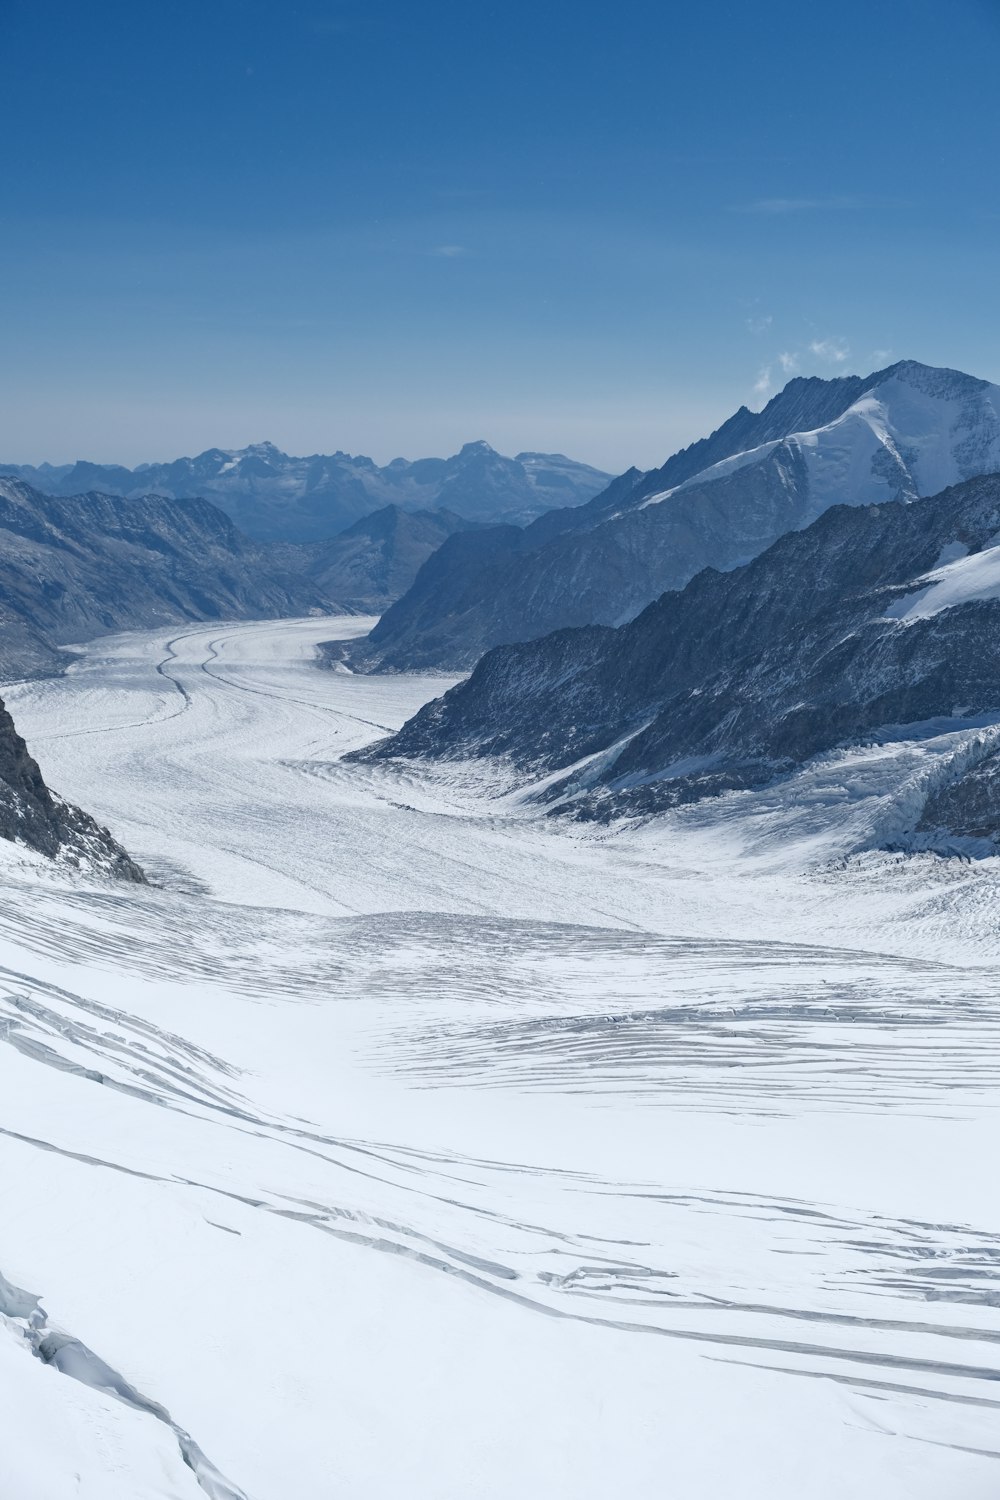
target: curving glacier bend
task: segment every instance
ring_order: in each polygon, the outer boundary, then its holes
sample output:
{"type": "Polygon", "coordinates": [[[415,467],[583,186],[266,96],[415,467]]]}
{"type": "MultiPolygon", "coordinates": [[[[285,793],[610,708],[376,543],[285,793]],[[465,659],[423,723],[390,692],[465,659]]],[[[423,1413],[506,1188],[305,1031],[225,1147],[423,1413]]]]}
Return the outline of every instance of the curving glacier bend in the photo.
{"type": "MultiPolygon", "coordinates": [[[[94,643],[65,677],[6,690],[18,724],[54,786],[104,821],[160,885],[127,890],[53,874],[23,852],[4,849],[0,911],[0,1396],[11,1424],[0,1446],[0,1493],[22,1500],[128,1500],[541,1497],[937,1500],[993,1496],[1000,1474],[1000,1190],[989,1167],[1000,1085],[995,969],[1000,933],[996,866],[877,854],[908,793],[993,731],[990,725],[820,758],[787,787],[735,795],[629,830],[555,827],[483,769],[342,764],[341,755],[391,730],[447,685],[440,678],[364,677],[316,669],[314,647],[333,633],[328,619],[148,632],[94,643]]],[[[333,622],[345,637],[371,621],[333,622]]]]}

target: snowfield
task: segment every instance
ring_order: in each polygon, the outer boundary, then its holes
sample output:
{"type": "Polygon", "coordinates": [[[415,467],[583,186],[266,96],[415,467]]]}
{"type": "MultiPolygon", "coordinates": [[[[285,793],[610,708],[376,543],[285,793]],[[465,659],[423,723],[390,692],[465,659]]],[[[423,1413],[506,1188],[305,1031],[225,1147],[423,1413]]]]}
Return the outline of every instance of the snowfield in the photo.
{"type": "Polygon", "coordinates": [[[317,670],[315,644],[369,629],[372,621],[322,619],[192,627],[97,641],[63,679],[13,686],[3,696],[51,785],[105,822],[159,884],[142,890],[59,872],[11,845],[0,848],[0,1403],[0,1495],[16,1500],[550,1500],[803,1500],[987,1500],[1000,1484],[1000,1189],[993,1163],[1000,1088],[1000,864],[876,853],[935,775],[997,732],[994,724],[928,725],[920,738],[821,757],[785,786],[720,798],[631,830],[564,826],[486,767],[344,765],[341,755],[395,728],[447,682],[317,670]]]}
{"type": "Polygon", "coordinates": [[[1000,597],[1000,546],[991,546],[972,556],[965,555],[967,550],[961,543],[953,544],[954,555],[925,577],[926,587],[895,601],[886,612],[890,617],[912,622],[973,601],[1000,597]]]}

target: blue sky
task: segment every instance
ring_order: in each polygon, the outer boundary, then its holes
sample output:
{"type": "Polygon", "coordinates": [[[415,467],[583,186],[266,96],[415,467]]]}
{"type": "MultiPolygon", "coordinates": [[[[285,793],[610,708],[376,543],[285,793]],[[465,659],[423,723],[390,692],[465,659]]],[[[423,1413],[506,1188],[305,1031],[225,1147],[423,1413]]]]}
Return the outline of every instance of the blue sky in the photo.
{"type": "Polygon", "coordinates": [[[379,460],[448,451],[481,436],[503,450],[563,450],[612,470],[657,464],[745,402],[755,406],[794,372],[836,375],[910,356],[1000,380],[1000,0],[741,4],[336,0],[284,5],[265,0],[160,1],[0,0],[4,69],[0,259],[0,458],[137,462],[269,438],[291,451],[366,451],[379,460]]]}

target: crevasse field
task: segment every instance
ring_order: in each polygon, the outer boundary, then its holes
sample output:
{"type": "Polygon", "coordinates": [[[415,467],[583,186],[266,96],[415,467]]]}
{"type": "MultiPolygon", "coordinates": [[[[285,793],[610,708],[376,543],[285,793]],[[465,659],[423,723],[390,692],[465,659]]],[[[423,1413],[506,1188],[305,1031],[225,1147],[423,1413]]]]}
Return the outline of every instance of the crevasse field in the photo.
{"type": "Polygon", "coordinates": [[[159,884],[137,890],[63,872],[5,845],[0,910],[0,1494],[7,1500],[521,1500],[803,1500],[987,1500],[1000,1486],[1000,1176],[994,1169],[1000,1082],[1000,881],[993,863],[878,854],[929,781],[981,728],[826,757],[785,785],[698,806],[637,829],[608,830],[546,819],[484,766],[407,770],[342,764],[341,755],[395,727],[446,685],[440,678],[366,678],[316,669],[315,643],[371,626],[358,619],[205,626],[98,641],[63,679],[15,686],[4,696],[52,786],[105,821],[159,884]]]}

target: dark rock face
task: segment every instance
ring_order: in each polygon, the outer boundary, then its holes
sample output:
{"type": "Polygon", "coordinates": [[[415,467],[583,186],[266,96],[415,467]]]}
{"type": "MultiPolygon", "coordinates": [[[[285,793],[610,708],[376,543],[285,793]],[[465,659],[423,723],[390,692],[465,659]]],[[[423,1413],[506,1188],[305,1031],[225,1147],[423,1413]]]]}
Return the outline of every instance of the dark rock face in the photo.
{"type": "Polygon", "coordinates": [[[494,526],[453,535],[422,565],[408,591],[386,611],[368,638],[350,643],[346,653],[354,670],[434,670],[454,658],[454,641],[461,636],[464,664],[471,665],[486,648],[488,637],[479,607],[484,591],[498,591],[524,548],[525,531],[515,526],[494,526]]]}
{"type": "Polygon", "coordinates": [[[373,514],[329,542],[306,545],[252,542],[216,507],[202,500],[176,501],[153,495],[131,500],[94,493],[63,498],[41,494],[22,481],[0,478],[0,680],[59,672],[69,658],[58,647],[111,632],[193,620],[261,618],[321,613],[379,613],[410,586],[424,561],[450,536],[469,532],[474,524],[448,512],[406,512],[393,505],[373,514]]]}
{"type": "Polygon", "coordinates": [[[995,751],[955,780],[929,797],[917,826],[917,834],[929,836],[928,841],[939,844],[943,836],[946,841],[985,841],[995,849],[1000,848],[1000,751],[995,751]]]}
{"type": "Polygon", "coordinates": [[[58,645],[117,631],[199,619],[277,617],[325,610],[335,605],[308,573],[311,557],[296,548],[266,548],[245,538],[226,515],[205,501],[175,501],[152,496],[130,501],[95,493],[64,498],[44,495],[19,480],[0,479],[0,675],[7,679],[60,670],[63,660],[58,645]]]}
{"type": "Polygon", "coordinates": [[[451,535],[466,532],[475,525],[448,511],[406,511],[391,505],[364,518],[329,542],[314,544],[308,568],[309,576],[325,596],[336,601],[346,609],[379,614],[410,588],[422,565],[451,535]]]}
{"type": "Polygon", "coordinates": [[[131,499],[155,493],[173,499],[205,497],[227,513],[247,535],[264,541],[313,542],[327,539],[391,504],[410,511],[444,509],[470,522],[526,522],[552,507],[576,506],[605,488],[609,475],[559,454],[522,453],[511,459],[497,453],[486,443],[476,441],[448,459],[396,460],[380,469],[370,458],[342,453],[297,458],[285,454],[269,442],[235,452],[211,449],[195,458],[181,458],[170,463],[141,465],[136,469],[82,462],[63,466],[0,466],[0,472],[14,474],[45,493],[68,496],[94,490],[131,499]]]}
{"type": "MultiPolygon", "coordinates": [[[[785,773],[821,751],[925,720],[1000,715],[1000,598],[984,594],[932,612],[908,611],[907,600],[919,597],[942,560],[996,549],[1000,577],[1000,479],[988,475],[915,503],[831,508],[805,530],[786,535],[752,563],[725,574],[707,568],[681,591],[667,593],[625,627],[569,630],[487,653],[469,679],[421,711],[395,736],[366,752],[374,758],[500,756],[525,775],[568,771],[550,790],[585,817],[648,812],[734,787],[756,785],[785,773]]],[[[949,816],[972,826],[991,826],[998,771],[986,762],[925,816],[949,816]]]]}
{"type": "Polygon", "coordinates": [[[0,837],[20,843],[51,858],[130,881],[144,883],[145,875],[109,833],[84,812],[53,795],[46,785],[36,761],[31,757],[5,706],[0,701],[0,837]]]}
{"type": "Polygon", "coordinates": [[[663,467],[644,475],[631,470],[585,506],[544,516],[513,537],[510,528],[477,538],[474,552],[448,544],[366,640],[351,648],[350,663],[359,670],[468,669],[492,646],[531,639],[559,628],[589,624],[621,625],[666,589],[680,589],[705,566],[728,570],[751,560],[789,530],[805,526],[830,502],[857,503],[859,475],[876,500],[917,497],[950,482],[927,477],[942,471],[955,479],[1000,469],[1000,427],[988,384],[963,374],[905,362],[863,378],[794,380],[758,414],[742,408],[710,437],[673,456],[663,467]],[[852,410],[863,397],[886,402],[909,432],[907,441],[880,440],[881,416],[872,424],[852,410]],[[844,420],[842,482],[835,481],[836,465],[816,466],[825,427],[844,420]],[[738,457],[740,466],[719,472],[712,467],[738,457]],[[924,471],[923,451],[940,455],[924,471]]]}

